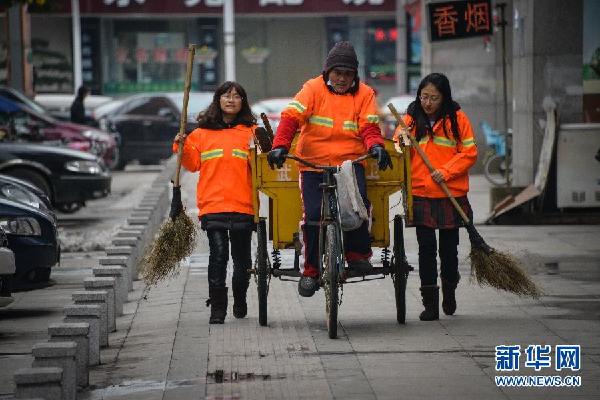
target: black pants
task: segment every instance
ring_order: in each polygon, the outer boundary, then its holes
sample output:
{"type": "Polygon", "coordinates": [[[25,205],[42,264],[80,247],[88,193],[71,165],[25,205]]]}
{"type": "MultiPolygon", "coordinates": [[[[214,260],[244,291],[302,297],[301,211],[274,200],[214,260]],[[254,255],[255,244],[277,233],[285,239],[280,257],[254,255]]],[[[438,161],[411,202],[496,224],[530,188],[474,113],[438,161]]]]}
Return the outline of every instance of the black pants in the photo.
{"type": "Polygon", "coordinates": [[[252,230],[230,230],[208,229],[207,234],[209,241],[209,248],[210,252],[209,256],[208,277],[209,287],[226,287],[226,282],[227,266],[229,258],[229,244],[231,241],[231,254],[233,261],[233,270],[232,287],[238,287],[247,288],[250,276],[247,270],[252,267],[251,250],[251,242],[252,230]]]}
{"type": "MultiPolygon", "coordinates": [[[[319,228],[318,223],[321,217],[321,208],[322,190],[319,186],[322,182],[323,178],[323,174],[319,172],[306,171],[301,173],[301,191],[304,213],[304,218],[302,222],[305,261],[303,274],[307,276],[318,276],[318,246],[319,228]]],[[[371,252],[370,238],[368,228],[368,222],[364,222],[358,229],[352,231],[344,232],[344,250],[348,259],[361,257],[362,258],[370,256],[371,252]]],[[[364,167],[359,164],[355,164],[354,167],[360,194],[367,210],[370,210],[370,203],[367,198],[366,179],[364,167]]]]}
{"type": "MultiPolygon", "coordinates": [[[[422,286],[433,285],[437,285],[437,265],[436,238],[435,229],[424,226],[417,226],[416,231],[419,248],[419,274],[422,286]]],[[[458,254],[457,249],[459,242],[459,228],[452,229],[439,229],[439,252],[441,263],[441,277],[452,283],[459,281],[458,268],[458,254]]]]}

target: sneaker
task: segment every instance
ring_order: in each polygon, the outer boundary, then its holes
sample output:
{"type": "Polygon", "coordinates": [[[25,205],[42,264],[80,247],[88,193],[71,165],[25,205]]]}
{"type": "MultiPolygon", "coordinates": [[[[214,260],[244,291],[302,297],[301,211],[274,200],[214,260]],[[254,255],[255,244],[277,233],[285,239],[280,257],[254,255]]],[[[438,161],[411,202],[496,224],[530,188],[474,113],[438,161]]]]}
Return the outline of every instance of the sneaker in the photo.
{"type": "Polygon", "coordinates": [[[298,292],[300,296],[305,297],[312,297],[317,289],[318,285],[317,284],[317,279],[312,277],[302,276],[298,283],[298,292]]]}
{"type": "Polygon", "coordinates": [[[348,261],[348,268],[352,271],[357,273],[366,274],[371,272],[373,268],[373,267],[369,260],[367,259],[358,259],[356,260],[348,261]]]}

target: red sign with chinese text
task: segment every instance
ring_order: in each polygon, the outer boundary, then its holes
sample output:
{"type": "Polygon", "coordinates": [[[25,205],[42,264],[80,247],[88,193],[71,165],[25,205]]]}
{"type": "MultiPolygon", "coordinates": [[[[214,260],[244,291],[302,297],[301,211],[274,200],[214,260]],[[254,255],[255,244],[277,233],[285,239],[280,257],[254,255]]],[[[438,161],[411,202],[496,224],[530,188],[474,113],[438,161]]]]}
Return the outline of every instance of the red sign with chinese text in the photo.
{"type": "Polygon", "coordinates": [[[428,4],[430,36],[431,42],[435,41],[491,35],[493,27],[491,12],[491,4],[490,0],[471,0],[469,1],[458,1],[428,4]]]}

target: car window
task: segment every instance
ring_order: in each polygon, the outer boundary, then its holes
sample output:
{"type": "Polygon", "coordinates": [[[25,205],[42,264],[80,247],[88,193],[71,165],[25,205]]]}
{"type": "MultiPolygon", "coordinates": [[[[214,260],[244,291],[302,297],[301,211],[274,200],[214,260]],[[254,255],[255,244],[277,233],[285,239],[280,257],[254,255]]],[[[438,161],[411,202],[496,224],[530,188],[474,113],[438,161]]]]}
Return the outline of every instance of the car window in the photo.
{"type": "Polygon", "coordinates": [[[173,109],[173,105],[167,98],[163,97],[149,97],[142,100],[145,100],[133,106],[125,113],[128,115],[138,115],[155,116],[159,114],[159,110],[166,108],[173,109]]]}
{"type": "Polygon", "coordinates": [[[10,90],[5,89],[0,87],[0,95],[18,103],[23,104],[28,107],[39,113],[44,114],[48,111],[37,103],[29,99],[23,95],[18,94],[10,90]]]}

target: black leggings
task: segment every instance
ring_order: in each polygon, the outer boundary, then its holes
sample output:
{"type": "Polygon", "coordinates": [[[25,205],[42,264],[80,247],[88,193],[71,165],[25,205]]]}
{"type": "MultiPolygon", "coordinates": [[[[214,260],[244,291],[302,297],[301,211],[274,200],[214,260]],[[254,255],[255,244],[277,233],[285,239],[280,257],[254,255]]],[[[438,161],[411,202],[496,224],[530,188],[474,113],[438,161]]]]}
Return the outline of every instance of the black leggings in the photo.
{"type": "Polygon", "coordinates": [[[231,230],[209,229],[207,232],[210,254],[209,254],[208,277],[209,287],[226,287],[226,282],[227,266],[229,258],[229,243],[231,240],[231,254],[233,261],[233,270],[232,287],[248,288],[250,276],[248,272],[252,265],[251,252],[251,244],[252,230],[231,230]]]}
{"type": "MultiPolygon", "coordinates": [[[[437,249],[435,229],[424,226],[417,226],[416,231],[419,248],[419,274],[421,281],[421,286],[437,285],[437,249]]],[[[458,269],[458,254],[457,249],[459,242],[459,228],[452,229],[439,229],[439,252],[441,263],[441,277],[446,280],[452,283],[458,282],[459,278],[458,269]]]]}

